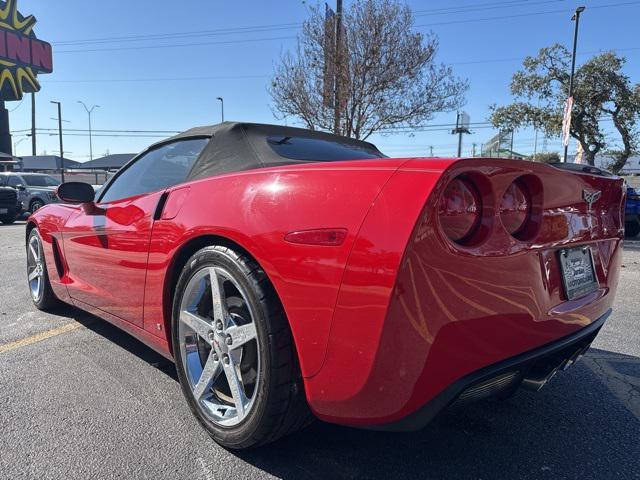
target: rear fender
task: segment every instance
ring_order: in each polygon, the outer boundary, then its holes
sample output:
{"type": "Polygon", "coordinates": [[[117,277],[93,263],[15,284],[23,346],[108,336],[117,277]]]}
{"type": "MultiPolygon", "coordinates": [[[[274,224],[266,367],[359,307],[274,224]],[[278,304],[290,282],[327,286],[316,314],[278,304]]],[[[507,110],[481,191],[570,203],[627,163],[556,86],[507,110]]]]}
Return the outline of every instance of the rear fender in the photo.
{"type": "Polygon", "coordinates": [[[198,237],[213,236],[229,240],[245,249],[262,267],[276,290],[290,324],[304,377],[318,372],[323,362],[333,313],[344,268],[358,231],[372,204],[387,181],[404,160],[383,160],[344,162],[337,164],[313,164],[255,170],[199,180],[188,184],[190,191],[176,217],[170,220],[161,219],[155,222],[151,240],[145,298],[145,328],[168,339],[166,328],[157,329],[158,319],[164,317],[164,324],[170,324],[171,298],[166,293],[171,284],[169,268],[182,247],[198,237]],[[286,233],[319,228],[344,228],[349,231],[343,244],[336,246],[295,244],[284,241],[286,233]]]}
{"type": "Polygon", "coordinates": [[[388,183],[364,222],[349,260],[337,303],[325,362],[319,374],[305,381],[310,404],[315,414],[324,420],[353,424],[378,424],[393,421],[418,409],[453,382],[475,370],[570,335],[603,315],[612,305],[620,269],[622,224],[621,212],[622,180],[573,173],[530,162],[481,159],[453,161],[438,171],[433,161],[415,160],[406,163],[388,183]],[[450,180],[469,171],[484,176],[491,187],[483,197],[485,237],[470,245],[455,245],[441,232],[437,215],[439,198],[450,180]],[[502,227],[498,205],[508,185],[523,175],[537,176],[544,187],[538,207],[532,214],[538,215],[536,227],[528,237],[514,238],[502,227]],[[559,268],[555,260],[559,247],[590,244],[600,289],[570,302],[563,297],[559,268]],[[601,199],[589,208],[583,198],[583,191],[601,191],[601,199]]]}

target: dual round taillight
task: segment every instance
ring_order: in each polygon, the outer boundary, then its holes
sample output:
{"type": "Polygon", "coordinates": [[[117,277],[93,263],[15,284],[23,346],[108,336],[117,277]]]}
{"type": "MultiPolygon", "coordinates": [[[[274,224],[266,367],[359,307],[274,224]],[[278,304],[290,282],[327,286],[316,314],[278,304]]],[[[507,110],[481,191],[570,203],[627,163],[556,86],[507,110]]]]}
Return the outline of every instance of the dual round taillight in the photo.
{"type": "Polygon", "coordinates": [[[500,206],[500,217],[503,225],[509,234],[516,237],[525,230],[530,217],[532,204],[531,197],[526,184],[521,179],[517,179],[506,190],[502,198],[500,206]]]}
{"type": "Polygon", "coordinates": [[[461,176],[454,179],[447,185],[439,203],[439,220],[442,229],[449,239],[458,243],[462,243],[473,236],[480,222],[482,207],[482,203],[480,195],[476,187],[469,178],[461,176]]]}
{"type": "MultiPolygon", "coordinates": [[[[483,198],[492,204],[491,185],[486,178],[480,175],[464,174],[455,178],[448,183],[440,199],[438,212],[441,229],[450,240],[461,245],[472,245],[478,242],[492,231],[492,214],[493,208],[489,207],[489,211],[485,212],[486,219],[483,223],[483,198]]],[[[502,196],[499,206],[499,216],[505,230],[516,239],[523,241],[532,238],[536,232],[536,225],[531,221],[532,213],[532,199],[531,188],[538,193],[538,199],[541,188],[537,179],[524,176],[517,179],[510,184],[502,196]]]]}

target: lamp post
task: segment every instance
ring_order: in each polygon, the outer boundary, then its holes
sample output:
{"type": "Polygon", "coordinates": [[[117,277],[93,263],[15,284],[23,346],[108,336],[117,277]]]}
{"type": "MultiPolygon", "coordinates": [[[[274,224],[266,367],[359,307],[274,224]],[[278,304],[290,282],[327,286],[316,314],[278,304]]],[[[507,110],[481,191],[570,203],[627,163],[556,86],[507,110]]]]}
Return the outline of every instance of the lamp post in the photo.
{"type": "Polygon", "coordinates": [[[17,146],[24,141],[27,140],[28,137],[25,136],[25,137],[13,143],[13,155],[17,157],[17,146]]]}
{"type": "Polygon", "coordinates": [[[217,97],[217,100],[220,101],[221,105],[221,121],[224,122],[224,99],[221,97],[217,97]]]}
{"type": "Polygon", "coordinates": [[[61,180],[63,184],[65,182],[64,163],[63,141],[62,122],[61,103],[56,101],[51,101],[50,103],[57,105],[58,113],[59,137],[60,152],[61,164],[61,180]]]}
{"type": "MultiPolygon", "coordinates": [[[[569,85],[569,90],[568,95],[571,99],[573,95],[574,80],[577,46],[579,27],[579,22],[581,13],[585,10],[586,6],[577,7],[571,21],[575,21],[574,38],[573,45],[572,58],[571,71],[569,85]]],[[[563,162],[566,163],[568,156],[568,143],[564,148],[564,155],[563,162]]],[[[570,129],[570,122],[567,128],[570,129]]],[[[569,113],[569,119],[570,117],[570,111],[569,113]]]]}
{"type": "Polygon", "coordinates": [[[81,104],[84,108],[86,111],[88,115],[89,125],[89,132],[90,154],[90,160],[93,160],[92,145],[92,128],[91,115],[95,108],[102,108],[98,105],[94,105],[90,108],[82,101],[78,101],[77,103],[81,104]]]}

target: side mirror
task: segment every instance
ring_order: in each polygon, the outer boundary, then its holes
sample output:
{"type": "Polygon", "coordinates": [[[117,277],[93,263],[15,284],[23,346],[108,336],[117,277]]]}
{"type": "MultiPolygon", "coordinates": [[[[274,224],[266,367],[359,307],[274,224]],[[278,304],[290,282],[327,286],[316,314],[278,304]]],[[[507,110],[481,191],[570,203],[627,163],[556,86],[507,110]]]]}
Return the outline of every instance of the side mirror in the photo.
{"type": "Polygon", "coordinates": [[[67,182],[60,185],[57,190],[57,195],[62,201],[70,203],[90,203],[94,201],[95,197],[95,192],[93,188],[90,184],[79,182],[67,182]]]}
{"type": "Polygon", "coordinates": [[[22,184],[18,184],[16,187],[16,189],[20,191],[24,191],[26,190],[26,186],[22,184]]]}

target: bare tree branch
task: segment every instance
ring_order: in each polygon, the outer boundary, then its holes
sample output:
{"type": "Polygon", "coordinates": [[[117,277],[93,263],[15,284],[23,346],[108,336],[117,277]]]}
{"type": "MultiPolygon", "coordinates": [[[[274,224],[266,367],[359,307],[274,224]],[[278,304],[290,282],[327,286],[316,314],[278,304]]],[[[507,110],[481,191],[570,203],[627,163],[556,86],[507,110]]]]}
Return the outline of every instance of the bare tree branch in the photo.
{"type": "MultiPolygon", "coordinates": [[[[413,127],[422,125],[433,118],[434,113],[454,110],[464,104],[464,95],[468,87],[467,82],[456,77],[450,67],[435,62],[439,42],[433,34],[424,35],[413,31],[413,17],[410,9],[396,0],[355,0],[344,13],[345,39],[344,49],[345,59],[339,63],[346,66],[341,74],[341,91],[343,95],[340,130],[343,135],[365,139],[373,133],[394,127],[413,127]]],[[[331,51],[325,56],[325,14],[318,5],[311,9],[310,19],[305,20],[295,53],[284,53],[275,67],[270,89],[274,111],[279,118],[297,117],[310,129],[333,130],[333,109],[323,98],[326,66],[334,61],[331,51]]]]}

